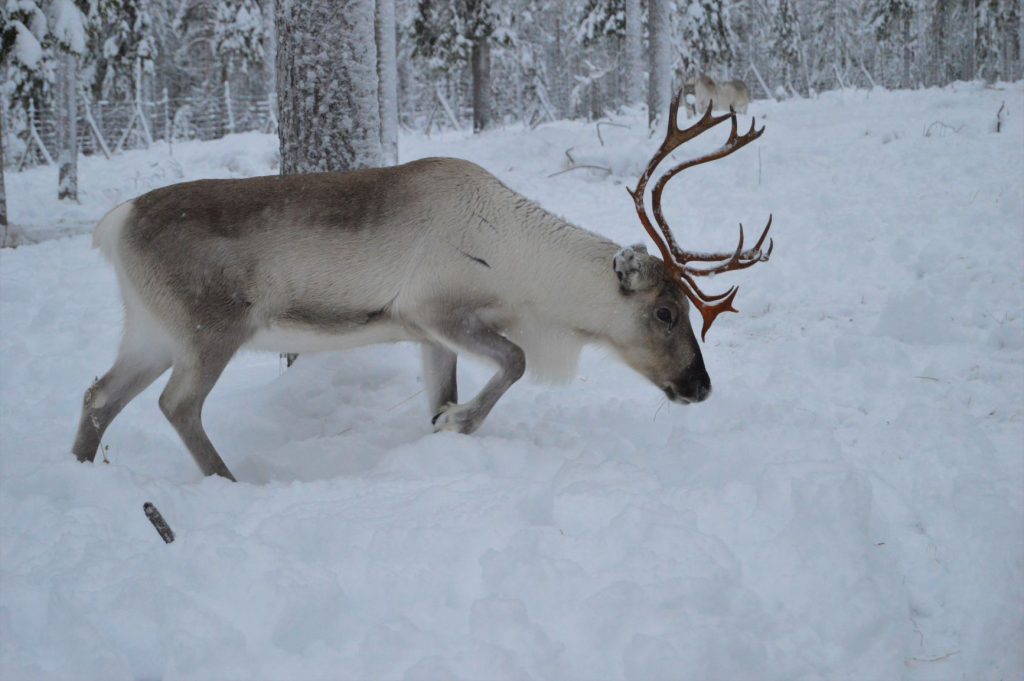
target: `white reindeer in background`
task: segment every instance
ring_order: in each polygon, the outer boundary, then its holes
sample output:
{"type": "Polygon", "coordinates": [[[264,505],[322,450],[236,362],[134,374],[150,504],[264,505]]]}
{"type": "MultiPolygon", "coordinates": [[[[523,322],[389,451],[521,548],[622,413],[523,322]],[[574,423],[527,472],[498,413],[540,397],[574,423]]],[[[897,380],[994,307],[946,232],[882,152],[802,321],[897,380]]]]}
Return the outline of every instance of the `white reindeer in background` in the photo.
{"type": "Polygon", "coordinates": [[[395,167],[351,172],[188,182],[155,190],[113,209],[96,227],[94,242],[114,265],[125,305],[124,333],[114,366],[87,390],[73,451],[80,461],[93,461],[105,428],[129,401],[169,368],[173,371],[158,403],[203,472],[235,479],[202,428],[202,404],[233,355],[242,347],[291,352],[331,350],[366,344],[412,340],[422,344],[425,387],[435,429],[469,433],[478,428],[500,397],[530,367],[546,377],[569,377],[584,343],[603,343],[678,403],[702,401],[712,388],[688,315],[688,300],[702,313],[704,334],[718,313],[732,310],[735,287],[720,295],[704,295],[693,277],[746,268],[769,257],[761,248],[772,220],[752,249],[743,250],[743,235],[735,252],[704,254],[681,251],[665,223],[660,204],[665,183],[681,170],[726,156],[758,138],[764,129],[737,136],[735,114],[713,117],[710,110],[690,129],[677,128],[679,95],[672,102],[667,136],[632,193],[641,222],[661,250],[661,260],[637,246],[626,248],[563,221],[511,190],[482,168],[463,160],[435,157],[395,167]],[[644,204],[647,182],[672,149],[726,120],[732,120],[731,136],[717,152],[672,167],[655,183],[652,194],[654,226],[644,204]],[[498,370],[478,395],[461,404],[457,400],[456,357],[463,353],[492,362],[498,370]]]}
{"type": "Polygon", "coordinates": [[[733,80],[718,84],[704,73],[686,80],[683,91],[694,96],[693,104],[687,103],[688,116],[692,117],[699,111],[704,111],[710,106],[716,111],[728,111],[730,107],[739,113],[746,114],[750,99],[749,91],[745,83],[740,80],[733,80]]]}

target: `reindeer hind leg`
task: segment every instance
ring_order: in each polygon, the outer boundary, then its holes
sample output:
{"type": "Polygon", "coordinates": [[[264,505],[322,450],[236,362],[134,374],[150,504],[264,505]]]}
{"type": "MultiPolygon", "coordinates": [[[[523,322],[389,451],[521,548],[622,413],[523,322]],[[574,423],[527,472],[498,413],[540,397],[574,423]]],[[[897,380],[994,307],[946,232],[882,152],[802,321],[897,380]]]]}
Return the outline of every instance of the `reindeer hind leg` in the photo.
{"type": "Polygon", "coordinates": [[[139,320],[129,317],[117,357],[111,369],[85,392],[82,412],[72,452],[80,462],[93,461],[105,430],[125,406],[171,366],[171,352],[165,338],[150,325],[141,324],[139,320]]]}

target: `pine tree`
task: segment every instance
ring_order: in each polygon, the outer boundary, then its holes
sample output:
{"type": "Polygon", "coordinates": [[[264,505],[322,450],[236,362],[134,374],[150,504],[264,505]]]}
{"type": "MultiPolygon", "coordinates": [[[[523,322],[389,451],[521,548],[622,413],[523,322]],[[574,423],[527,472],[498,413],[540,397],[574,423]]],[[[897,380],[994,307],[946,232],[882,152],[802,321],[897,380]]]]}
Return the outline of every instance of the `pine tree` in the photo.
{"type": "Polygon", "coordinates": [[[6,133],[4,125],[4,116],[0,115],[0,229],[3,229],[5,240],[8,226],[5,184],[4,170],[5,166],[5,154],[4,149],[6,137],[6,133]]]}
{"type": "Polygon", "coordinates": [[[609,106],[614,104],[618,97],[615,81],[626,31],[625,18],[625,5],[623,0],[587,0],[579,9],[579,13],[574,22],[578,25],[574,40],[580,51],[588,54],[584,62],[585,73],[577,75],[571,97],[574,107],[586,109],[590,118],[601,118],[609,106]]]}
{"type": "Polygon", "coordinates": [[[1018,71],[1017,66],[1020,60],[1020,46],[1019,41],[1021,8],[1019,0],[977,0],[975,11],[977,73],[989,82],[1000,79],[1009,79],[1018,71]]]}
{"type": "Polygon", "coordinates": [[[643,69],[642,65],[643,49],[643,26],[640,0],[625,0],[624,14],[625,22],[625,41],[626,63],[625,71],[626,93],[626,101],[630,104],[638,104],[643,97],[641,74],[643,69]]]}
{"type": "Polygon", "coordinates": [[[78,200],[78,164],[77,125],[79,89],[78,72],[79,60],[86,50],[86,34],[84,9],[88,11],[88,6],[81,2],[82,8],[69,0],[54,0],[50,8],[53,40],[60,56],[57,84],[58,136],[59,149],[58,168],[58,199],[78,200]]]}
{"type": "Polygon", "coordinates": [[[27,108],[30,102],[39,107],[55,78],[55,66],[53,44],[50,28],[50,22],[46,12],[37,2],[26,0],[18,3],[5,3],[0,23],[0,63],[6,64],[6,90],[12,100],[27,108]]]}
{"type": "Polygon", "coordinates": [[[723,0],[691,0],[679,14],[678,41],[681,64],[684,73],[695,76],[697,73],[727,70],[732,65],[733,54],[726,26],[725,10],[723,0]]]}
{"type": "Polygon", "coordinates": [[[158,54],[151,8],[151,0],[99,0],[95,7],[98,24],[96,35],[102,43],[99,51],[102,57],[101,67],[102,73],[98,75],[97,86],[105,96],[118,95],[126,99],[133,97],[136,87],[136,67],[141,66],[142,74],[153,75],[158,54]]]}
{"type": "Polygon", "coordinates": [[[281,168],[283,174],[323,171],[341,171],[378,166],[382,163],[380,112],[378,97],[377,58],[374,35],[375,0],[321,0],[314,2],[277,0],[277,71],[281,168]]]}
{"type": "Polygon", "coordinates": [[[398,160],[398,85],[395,11],[394,0],[376,0],[375,31],[377,50],[377,70],[380,89],[379,97],[380,119],[381,124],[380,135],[384,163],[395,164],[398,160]]]}
{"type": "Polygon", "coordinates": [[[214,15],[213,38],[214,53],[220,58],[226,75],[236,70],[247,71],[262,66],[264,58],[265,25],[260,4],[255,0],[221,0],[214,15]]]}
{"type": "Polygon", "coordinates": [[[774,65],[777,77],[791,92],[795,89],[793,83],[795,79],[800,59],[800,43],[799,24],[793,0],[779,0],[773,23],[773,39],[774,65]]]}
{"type": "Polygon", "coordinates": [[[416,49],[414,54],[427,57],[430,61],[430,67],[436,73],[469,63],[472,71],[473,126],[476,132],[491,126],[491,43],[510,44],[509,15],[498,12],[493,0],[418,0],[412,31],[416,49]]]}
{"type": "Polygon", "coordinates": [[[930,55],[929,65],[930,83],[934,85],[942,85],[950,80],[953,69],[948,53],[952,26],[950,22],[952,12],[954,8],[954,0],[934,0],[930,13],[930,21],[928,29],[928,36],[930,55]]]}
{"type": "Polygon", "coordinates": [[[912,0],[873,0],[870,9],[870,23],[873,28],[877,40],[894,44],[900,48],[901,54],[901,73],[899,82],[900,87],[907,88],[911,86],[912,44],[912,40],[910,28],[915,10],[912,0]]]}
{"type": "Polygon", "coordinates": [[[862,0],[845,0],[841,3],[830,0],[811,0],[808,7],[810,15],[810,32],[807,46],[808,58],[811,64],[810,85],[818,90],[847,86],[849,68],[858,62],[857,51],[864,42],[859,28],[862,24],[859,18],[862,14],[862,0]]]}
{"type": "Polygon", "coordinates": [[[648,0],[648,27],[650,39],[648,93],[648,118],[650,125],[667,114],[672,95],[672,62],[671,44],[673,31],[670,0],[648,0]]]}
{"type": "Polygon", "coordinates": [[[89,8],[85,0],[50,0],[42,5],[27,0],[5,8],[4,25],[0,47],[0,62],[9,63],[9,90],[18,103],[39,108],[46,96],[55,94],[56,129],[59,149],[58,198],[77,200],[77,135],[78,61],[86,51],[87,38],[85,10],[89,8]]]}

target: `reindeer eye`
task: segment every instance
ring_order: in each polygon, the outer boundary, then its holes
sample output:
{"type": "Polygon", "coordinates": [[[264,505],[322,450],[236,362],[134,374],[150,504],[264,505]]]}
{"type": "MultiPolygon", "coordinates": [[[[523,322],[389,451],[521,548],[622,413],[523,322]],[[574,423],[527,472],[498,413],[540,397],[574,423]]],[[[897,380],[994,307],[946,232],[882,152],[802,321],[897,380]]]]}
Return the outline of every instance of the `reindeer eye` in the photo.
{"type": "Polygon", "coordinates": [[[661,307],[657,309],[655,314],[658,320],[663,322],[670,325],[673,321],[673,316],[672,312],[669,308],[665,307],[661,307]]]}

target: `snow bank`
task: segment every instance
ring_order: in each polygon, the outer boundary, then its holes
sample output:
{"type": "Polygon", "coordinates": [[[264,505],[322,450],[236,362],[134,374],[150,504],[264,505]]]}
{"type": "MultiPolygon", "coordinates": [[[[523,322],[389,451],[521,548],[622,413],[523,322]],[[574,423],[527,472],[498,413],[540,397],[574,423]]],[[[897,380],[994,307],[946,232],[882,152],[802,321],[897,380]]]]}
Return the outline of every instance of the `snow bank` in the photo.
{"type": "MultiPolygon", "coordinates": [[[[685,243],[706,249],[732,247],[737,219],[753,228],[774,211],[776,250],[771,262],[712,285],[741,284],[737,314],[718,320],[703,350],[716,393],[703,404],[678,408],[604,352],[585,352],[578,381],[566,387],[515,385],[476,436],[432,435],[418,377],[418,352],[408,344],[302,358],[285,373],[274,356],[247,354],[235,359],[208,403],[204,420],[240,484],[202,478],[155,403],[160,384],[145,392],[115,421],[104,441],[110,465],[79,465],[68,454],[83,390],[114,356],[121,316],[113,274],[83,235],[0,252],[0,678],[795,679],[1005,679],[1023,676],[1024,596],[1024,156],[1024,89],[959,86],[940,91],[831,93],[814,100],[754,105],[768,129],[762,140],[723,163],[689,172],[667,193],[666,210],[685,243]],[[179,538],[165,546],[141,511],[145,501],[155,502],[179,538]],[[989,125],[1003,99],[1012,113],[1003,134],[992,134],[989,125]],[[925,135],[935,119],[961,131],[925,135]]],[[[643,120],[625,118],[628,128],[605,128],[610,176],[597,182],[582,171],[559,174],[567,147],[601,153],[593,125],[576,123],[402,140],[403,156],[454,155],[477,161],[544,206],[624,243],[642,237],[626,191],[657,142],[643,137],[643,120]]],[[[29,237],[83,229],[119,201],[157,185],[194,177],[274,172],[274,140],[247,135],[117,156],[81,163],[81,206],[51,202],[55,180],[45,168],[8,176],[12,215],[29,237]]],[[[488,379],[484,366],[460,364],[465,395],[488,379]]]]}

